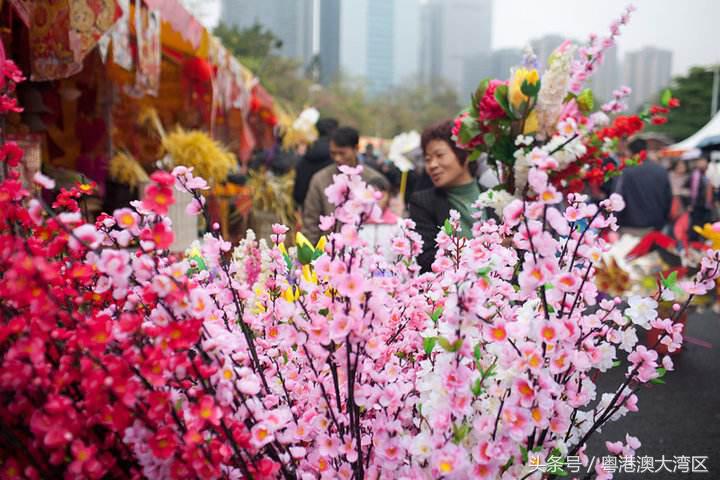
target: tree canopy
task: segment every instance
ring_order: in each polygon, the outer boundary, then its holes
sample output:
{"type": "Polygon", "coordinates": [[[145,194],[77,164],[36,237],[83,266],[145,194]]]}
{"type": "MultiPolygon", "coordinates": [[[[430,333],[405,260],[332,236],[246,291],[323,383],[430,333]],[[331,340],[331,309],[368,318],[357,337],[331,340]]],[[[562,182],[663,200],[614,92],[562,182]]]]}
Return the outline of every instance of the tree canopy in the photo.
{"type": "Polygon", "coordinates": [[[690,136],[705,125],[712,118],[711,111],[713,76],[712,68],[702,67],[693,67],[686,76],[675,77],[671,85],[673,96],[680,100],[680,106],[669,113],[668,118],[668,123],[658,126],[653,126],[651,130],[666,134],[675,140],[680,141],[690,136]]]}
{"type": "Polygon", "coordinates": [[[282,45],[280,39],[269,30],[257,24],[245,29],[220,23],[213,32],[233,54],[260,79],[265,88],[286,108],[296,113],[309,106],[317,107],[322,115],[337,118],[340,123],[358,128],[362,134],[390,138],[399,133],[413,129],[417,130],[441,120],[453,117],[459,110],[457,95],[452,88],[440,82],[436,82],[431,86],[412,79],[379,95],[369,95],[363,79],[352,78],[341,74],[336,81],[327,86],[317,85],[309,76],[300,61],[279,55],[278,50],[282,45]]]}

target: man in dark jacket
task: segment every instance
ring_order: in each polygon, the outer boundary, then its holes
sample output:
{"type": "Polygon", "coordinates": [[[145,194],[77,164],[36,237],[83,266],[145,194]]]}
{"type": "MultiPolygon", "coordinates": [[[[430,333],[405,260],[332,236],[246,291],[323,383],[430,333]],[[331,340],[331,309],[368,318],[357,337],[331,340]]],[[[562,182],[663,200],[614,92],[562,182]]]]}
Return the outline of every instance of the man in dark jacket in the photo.
{"type": "MultiPolygon", "coordinates": [[[[668,220],[672,202],[672,192],[668,172],[660,165],[648,157],[641,166],[626,168],[616,181],[614,191],[622,195],[626,204],[626,208],[616,214],[618,223],[623,232],[639,236],[643,236],[653,230],[661,230],[668,220]]],[[[632,153],[636,154],[645,149],[647,143],[643,140],[635,140],[629,146],[632,153]]]]}
{"type": "Polygon", "coordinates": [[[337,128],[338,124],[337,120],[330,118],[323,118],[318,121],[316,126],[319,136],[318,140],[311,146],[304,156],[298,163],[296,167],[296,175],[293,193],[293,197],[297,206],[302,207],[304,203],[312,177],[320,170],[333,163],[330,153],[330,137],[337,128]]]}

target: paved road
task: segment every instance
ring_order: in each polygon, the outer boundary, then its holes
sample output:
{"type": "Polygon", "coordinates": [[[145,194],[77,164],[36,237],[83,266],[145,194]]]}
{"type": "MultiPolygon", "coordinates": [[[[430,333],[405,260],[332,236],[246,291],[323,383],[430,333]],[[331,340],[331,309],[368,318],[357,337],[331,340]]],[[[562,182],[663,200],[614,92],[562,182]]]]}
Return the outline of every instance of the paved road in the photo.
{"type": "MultiPolygon", "coordinates": [[[[720,316],[712,313],[690,315],[685,333],[690,337],[679,356],[674,357],[676,371],[668,373],[665,385],[652,385],[639,394],[639,412],[627,416],[615,423],[607,426],[590,444],[590,454],[605,455],[604,441],[624,440],[625,431],[641,439],[642,446],[637,455],[654,456],[656,468],[663,454],[667,460],[680,455],[695,456],[706,456],[709,473],[669,473],[664,470],[656,473],[630,474],[616,474],[615,479],[647,479],[656,480],[690,478],[713,480],[720,479],[720,316]]],[[[598,392],[604,392],[621,383],[623,374],[618,367],[599,380],[598,392]]]]}

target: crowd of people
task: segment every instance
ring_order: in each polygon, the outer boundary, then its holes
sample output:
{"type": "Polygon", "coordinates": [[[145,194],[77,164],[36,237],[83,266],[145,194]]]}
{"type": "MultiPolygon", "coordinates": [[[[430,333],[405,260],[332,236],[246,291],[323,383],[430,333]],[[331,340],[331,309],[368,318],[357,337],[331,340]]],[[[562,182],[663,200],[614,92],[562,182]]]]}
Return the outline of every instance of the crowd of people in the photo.
{"type": "MultiPolygon", "coordinates": [[[[392,258],[391,240],[399,228],[398,221],[403,215],[412,218],[425,247],[417,260],[424,272],[430,269],[436,253],[435,236],[452,209],[459,212],[463,233],[468,236],[477,215],[472,206],[482,191],[493,186],[497,179],[487,176],[487,168],[480,162],[468,161],[468,152],[457,147],[452,138],[452,120],[446,120],[426,128],[421,135],[421,154],[416,170],[409,173],[403,198],[400,198],[400,171],[370,143],[361,152],[359,132],[353,128],[339,125],[336,120],[324,118],[317,123],[319,138],[296,159],[293,197],[298,209],[301,230],[310,242],[316,243],[322,234],[319,225],[322,217],[331,214],[333,207],[324,193],[342,165],[350,166],[363,165],[362,179],[382,193],[380,204],[383,214],[380,222],[366,225],[359,235],[387,258],[392,258]]],[[[680,245],[699,239],[693,228],[716,220],[716,206],[719,190],[708,177],[708,160],[704,158],[693,160],[670,160],[660,157],[658,148],[650,148],[644,139],[636,139],[629,142],[623,154],[630,156],[646,150],[646,159],[641,165],[627,169],[620,175],[589,194],[598,202],[613,193],[620,193],[626,201],[626,209],[617,215],[621,233],[642,237],[652,231],[661,231],[674,237],[680,245]]],[[[480,216],[486,219],[494,214],[484,210],[480,216]]]]}

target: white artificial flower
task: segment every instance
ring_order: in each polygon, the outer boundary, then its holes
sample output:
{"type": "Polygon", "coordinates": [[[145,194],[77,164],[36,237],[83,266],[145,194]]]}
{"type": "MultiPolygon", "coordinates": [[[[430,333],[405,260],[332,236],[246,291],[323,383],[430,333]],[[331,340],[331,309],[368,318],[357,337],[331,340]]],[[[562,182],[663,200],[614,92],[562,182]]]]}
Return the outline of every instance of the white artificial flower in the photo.
{"type": "Polygon", "coordinates": [[[474,205],[477,210],[481,210],[485,208],[492,208],[499,219],[502,218],[503,210],[515,197],[506,191],[504,190],[488,190],[481,193],[474,205]]]}
{"type": "Polygon", "coordinates": [[[650,330],[650,322],[656,318],[657,318],[657,302],[651,298],[643,297],[637,295],[633,295],[628,300],[629,308],[624,310],[624,314],[630,318],[633,323],[647,330],[650,330]]]}

